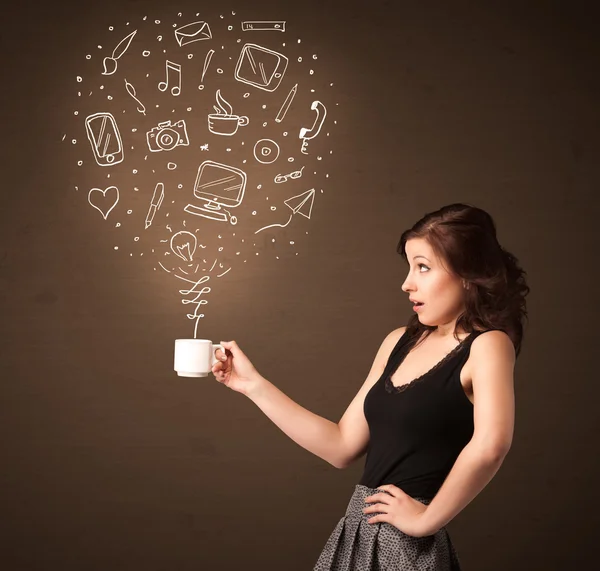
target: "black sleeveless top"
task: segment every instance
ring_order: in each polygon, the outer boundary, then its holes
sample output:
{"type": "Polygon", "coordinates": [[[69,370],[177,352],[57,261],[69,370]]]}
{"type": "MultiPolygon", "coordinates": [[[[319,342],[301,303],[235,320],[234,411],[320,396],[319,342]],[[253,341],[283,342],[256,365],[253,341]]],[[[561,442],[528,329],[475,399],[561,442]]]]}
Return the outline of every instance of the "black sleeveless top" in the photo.
{"type": "Polygon", "coordinates": [[[484,331],[475,331],[470,334],[429,371],[407,384],[395,388],[390,378],[417,341],[417,337],[408,340],[404,333],[391,353],[383,374],[366,395],[363,408],[370,432],[364,471],[359,484],[374,488],[386,484],[394,484],[412,497],[433,498],[441,486],[461,451],[474,435],[473,407],[460,382],[460,371],[468,358],[472,341],[484,331]]]}

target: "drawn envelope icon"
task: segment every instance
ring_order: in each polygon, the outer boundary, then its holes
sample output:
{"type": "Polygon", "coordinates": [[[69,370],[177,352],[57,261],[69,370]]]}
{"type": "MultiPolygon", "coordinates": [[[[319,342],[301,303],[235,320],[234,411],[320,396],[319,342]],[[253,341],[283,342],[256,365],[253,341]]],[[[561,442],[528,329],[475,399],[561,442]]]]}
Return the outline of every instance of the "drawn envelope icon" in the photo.
{"type": "Polygon", "coordinates": [[[212,36],[210,28],[207,22],[202,21],[198,21],[183,26],[174,30],[175,37],[180,47],[196,41],[212,39],[212,36]]]}

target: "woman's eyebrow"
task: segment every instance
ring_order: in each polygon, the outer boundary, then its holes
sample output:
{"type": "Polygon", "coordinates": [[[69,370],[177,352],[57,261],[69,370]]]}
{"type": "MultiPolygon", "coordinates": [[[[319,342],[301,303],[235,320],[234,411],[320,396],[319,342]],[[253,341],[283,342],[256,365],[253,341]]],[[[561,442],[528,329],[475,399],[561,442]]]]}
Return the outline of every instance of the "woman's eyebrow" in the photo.
{"type": "Polygon", "coordinates": [[[429,261],[426,257],[421,255],[418,255],[413,257],[413,260],[416,260],[418,258],[423,258],[428,261],[429,261]]]}

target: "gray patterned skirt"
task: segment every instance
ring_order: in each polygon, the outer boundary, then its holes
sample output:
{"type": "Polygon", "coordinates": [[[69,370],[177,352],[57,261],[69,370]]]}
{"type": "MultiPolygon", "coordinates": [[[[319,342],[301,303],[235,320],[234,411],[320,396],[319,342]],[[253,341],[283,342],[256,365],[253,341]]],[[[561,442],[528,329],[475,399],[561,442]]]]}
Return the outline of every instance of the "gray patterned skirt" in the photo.
{"type": "MultiPolygon", "coordinates": [[[[366,498],[383,491],[361,485],[356,485],[345,514],[335,527],[312,571],[461,571],[457,554],[445,527],[440,529],[433,535],[422,537],[409,536],[390,524],[383,522],[370,524],[366,521],[375,516],[378,512],[363,513],[366,498]]],[[[428,505],[430,500],[419,498],[414,498],[428,505]]]]}

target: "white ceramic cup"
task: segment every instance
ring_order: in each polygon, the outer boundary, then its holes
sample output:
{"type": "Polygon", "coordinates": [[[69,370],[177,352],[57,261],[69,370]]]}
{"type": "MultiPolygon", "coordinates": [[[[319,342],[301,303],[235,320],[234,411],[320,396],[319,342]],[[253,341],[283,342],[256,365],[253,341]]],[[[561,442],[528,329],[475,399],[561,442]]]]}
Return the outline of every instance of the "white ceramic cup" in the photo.
{"type": "Polygon", "coordinates": [[[219,348],[225,354],[225,348],[220,344],[213,344],[212,341],[204,339],[175,339],[174,362],[174,369],[179,376],[188,377],[206,377],[211,371],[213,366],[218,360],[215,355],[216,349],[219,348]]]}

